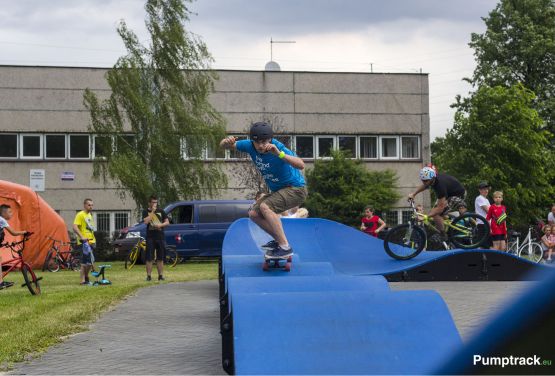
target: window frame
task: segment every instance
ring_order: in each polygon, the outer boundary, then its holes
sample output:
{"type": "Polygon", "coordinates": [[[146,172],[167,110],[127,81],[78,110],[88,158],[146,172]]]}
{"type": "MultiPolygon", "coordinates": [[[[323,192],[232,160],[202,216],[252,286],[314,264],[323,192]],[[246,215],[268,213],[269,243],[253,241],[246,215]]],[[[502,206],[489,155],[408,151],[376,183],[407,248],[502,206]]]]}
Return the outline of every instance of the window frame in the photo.
{"type": "Polygon", "coordinates": [[[400,136],[400,159],[405,160],[419,160],[421,157],[421,143],[420,136],[416,135],[403,135],[405,136],[400,136]],[[408,138],[416,138],[417,142],[416,151],[417,149],[417,156],[415,157],[403,157],[403,139],[407,139],[408,138]]]}
{"type": "Polygon", "coordinates": [[[331,151],[337,150],[337,138],[336,136],[322,135],[317,135],[316,137],[315,148],[316,146],[315,155],[315,159],[329,159],[333,158],[330,156],[326,156],[324,157],[320,156],[320,152],[319,141],[321,139],[332,139],[332,144],[331,151]]]}
{"type": "Polygon", "coordinates": [[[47,160],[66,160],[68,157],[68,139],[67,134],[63,133],[45,133],[44,136],[44,159],[47,160]],[[48,157],[48,147],[47,138],[50,136],[63,136],[64,138],[64,157],[48,157]]]}
{"type": "Polygon", "coordinates": [[[294,151],[296,155],[300,158],[304,160],[312,160],[316,159],[316,149],[315,140],[317,136],[316,135],[300,134],[298,135],[294,135],[294,151]],[[312,152],[313,156],[311,157],[302,157],[298,154],[297,147],[297,138],[299,137],[311,137],[312,139],[312,152]]]}
{"type": "Polygon", "coordinates": [[[20,147],[19,152],[20,150],[20,154],[19,158],[25,160],[37,160],[44,159],[44,149],[43,145],[44,141],[44,134],[36,133],[21,133],[19,139],[20,147]],[[36,137],[38,136],[39,138],[39,156],[24,156],[24,149],[23,145],[25,136],[26,137],[36,137]]]}
{"type": "MultiPolygon", "coordinates": [[[[90,156],[91,159],[105,160],[108,158],[105,156],[101,156],[97,157],[96,154],[96,139],[100,137],[109,138],[110,140],[110,145],[112,153],[113,154],[115,150],[115,142],[114,138],[110,135],[103,135],[93,134],[92,137],[92,144],[90,144],[91,149],[90,156]]],[[[90,138],[89,140],[89,144],[91,142],[90,138]]]]}
{"type": "Polygon", "coordinates": [[[400,159],[399,140],[399,136],[389,135],[380,135],[379,138],[379,159],[382,160],[398,160],[400,159]],[[396,143],[396,156],[392,157],[384,157],[383,154],[383,145],[382,140],[384,140],[385,139],[395,139],[396,143]]]}
{"type": "Polygon", "coordinates": [[[336,136],[337,140],[336,142],[337,148],[336,150],[341,150],[340,147],[340,140],[338,140],[342,137],[347,138],[354,138],[355,148],[355,153],[354,157],[349,157],[349,159],[355,159],[359,158],[359,148],[358,137],[355,135],[347,135],[344,134],[336,136]]]}
{"type": "Polygon", "coordinates": [[[8,132],[5,133],[1,133],[2,136],[16,136],[15,142],[16,150],[15,157],[0,157],[0,160],[15,160],[19,159],[20,155],[20,146],[19,142],[20,138],[20,133],[8,132]]]}
{"type": "Polygon", "coordinates": [[[357,147],[358,149],[358,156],[361,160],[368,161],[375,161],[380,159],[379,140],[379,136],[377,135],[361,135],[357,137],[358,139],[357,147]],[[362,149],[360,144],[361,140],[361,138],[373,138],[375,141],[376,157],[362,157],[362,149]]]}
{"type": "Polygon", "coordinates": [[[91,160],[92,149],[91,142],[91,134],[86,134],[80,133],[82,134],[76,133],[70,133],[66,136],[68,136],[68,159],[71,160],[83,160],[83,161],[87,160],[91,160]],[[88,157],[72,157],[71,154],[71,137],[74,136],[87,136],[88,138],[88,157]]]}

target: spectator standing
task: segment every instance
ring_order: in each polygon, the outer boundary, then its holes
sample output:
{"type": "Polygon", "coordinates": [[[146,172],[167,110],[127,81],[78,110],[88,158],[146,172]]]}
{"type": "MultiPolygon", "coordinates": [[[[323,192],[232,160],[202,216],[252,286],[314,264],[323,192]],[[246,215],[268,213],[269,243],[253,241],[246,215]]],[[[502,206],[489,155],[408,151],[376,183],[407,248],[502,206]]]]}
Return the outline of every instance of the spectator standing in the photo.
{"type": "Polygon", "coordinates": [[[94,251],[96,247],[96,242],[94,233],[96,229],[92,213],[94,206],[93,200],[89,198],[86,198],[83,203],[84,207],[83,210],[77,213],[74,220],[73,227],[74,232],[77,236],[77,243],[81,248],[81,270],[80,268],[81,285],[90,285],[89,274],[93,266],[94,260],[94,251]],[[89,247],[84,246],[83,243],[88,243],[89,247]]]}
{"type": "MultiPolygon", "coordinates": [[[[490,202],[488,197],[490,186],[487,182],[481,182],[478,187],[480,194],[476,197],[475,202],[475,213],[480,215],[485,218],[487,215],[490,206],[490,202]]],[[[492,246],[491,236],[488,235],[482,244],[483,248],[491,248],[492,246]]],[[[481,233],[485,232],[485,223],[479,220],[477,227],[481,233]]]]}
{"type": "Polygon", "coordinates": [[[503,252],[506,248],[506,243],[507,231],[506,220],[507,216],[506,211],[506,207],[502,205],[503,199],[503,194],[500,190],[493,193],[494,204],[490,206],[486,218],[490,223],[490,230],[491,238],[493,242],[493,249],[502,250],[503,252]]]}
{"type": "Polygon", "coordinates": [[[147,225],[146,240],[146,250],[145,259],[147,276],[145,281],[152,281],[151,276],[154,254],[156,250],[156,263],[159,281],[164,281],[163,270],[166,245],[165,246],[164,227],[169,226],[169,219],[164,211],[158,207],[158,198],[153,194],[149,199],[148,209],[142,212],[143,222],[147,225]]]}
{"type": "Polygon", "coordinates": [[[374,214],[374,210],[371,206],[367,206],[364,213],[365,215],[361,220],[361,224],[360,229],[367,234],[377,238],[379,232],[386,227],[386,223],[380,218],[374,214]]]}
{"type": "Polygon", "coordinates": [[[552,204],[551,211],[548,215],[547,220],[549,225],[555,225],[555,204],[552,204]]]}

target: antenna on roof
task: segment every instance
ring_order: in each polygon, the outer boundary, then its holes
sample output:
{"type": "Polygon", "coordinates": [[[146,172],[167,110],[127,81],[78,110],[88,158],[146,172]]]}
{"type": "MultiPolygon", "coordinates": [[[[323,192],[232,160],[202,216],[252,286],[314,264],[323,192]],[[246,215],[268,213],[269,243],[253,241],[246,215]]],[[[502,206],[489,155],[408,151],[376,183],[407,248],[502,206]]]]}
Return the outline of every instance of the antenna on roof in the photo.
{"type": "Polygon", "coordinates": [[[296,41],[274,41],[272,37],[270,40],[270,61],[266,64],[265,69],[266,70],[271,70],[280,71],[280,65],[273,61],[273,44],[279,43],[280,44],[289,44],[296,43],[296,41]]]}

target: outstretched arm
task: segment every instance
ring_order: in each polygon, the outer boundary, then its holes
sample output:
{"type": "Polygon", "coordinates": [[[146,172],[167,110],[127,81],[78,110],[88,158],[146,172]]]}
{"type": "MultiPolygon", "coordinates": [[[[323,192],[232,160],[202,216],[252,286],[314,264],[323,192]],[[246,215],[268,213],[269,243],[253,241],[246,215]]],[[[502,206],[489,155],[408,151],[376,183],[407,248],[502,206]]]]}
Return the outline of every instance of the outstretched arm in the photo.
{"type": "Polygon", "coordinates": [[[409,194],[408,197],[410,200],[414,200],[414,197],[418,194],[426,190],[427,188],[427,186],[423,184],[421,184],[417,189],[415,192],[409,194]]]}
{"type": "Polygon", "coordinates": [[[220,147],[225,149],[236,150],[236,139],[234,136],[230,136],[225,138],[220,142],[220,147]]]}

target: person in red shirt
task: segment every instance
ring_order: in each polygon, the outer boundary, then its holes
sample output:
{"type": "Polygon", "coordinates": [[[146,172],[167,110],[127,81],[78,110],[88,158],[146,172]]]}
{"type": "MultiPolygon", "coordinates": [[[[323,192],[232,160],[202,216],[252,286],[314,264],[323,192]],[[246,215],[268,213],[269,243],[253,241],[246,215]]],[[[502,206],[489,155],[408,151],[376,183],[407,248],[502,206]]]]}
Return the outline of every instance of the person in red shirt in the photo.
{"type": "Polygon", "coordinates": [[[506,223],[507,214],[506,213],[506,207],[502,205],[503,199],[503,192],[497,191],[493,193],[494,204],[489,207],[486,218],[490,224],[490,228],[491,238],[493,242],[493,247],[491,248],[504,251],[506,247],[507,228],[506,223]]]}
{"type": "Polygon", "coordinates": [[[365,216],[361,220],[361,225],[360,229],[367,234],[372,236],[377,237],[379,232],[386,227],[386,223],[380,218],[376,215],[374,215],[374,209],[369,206],[365,208],[365,216]]]}

